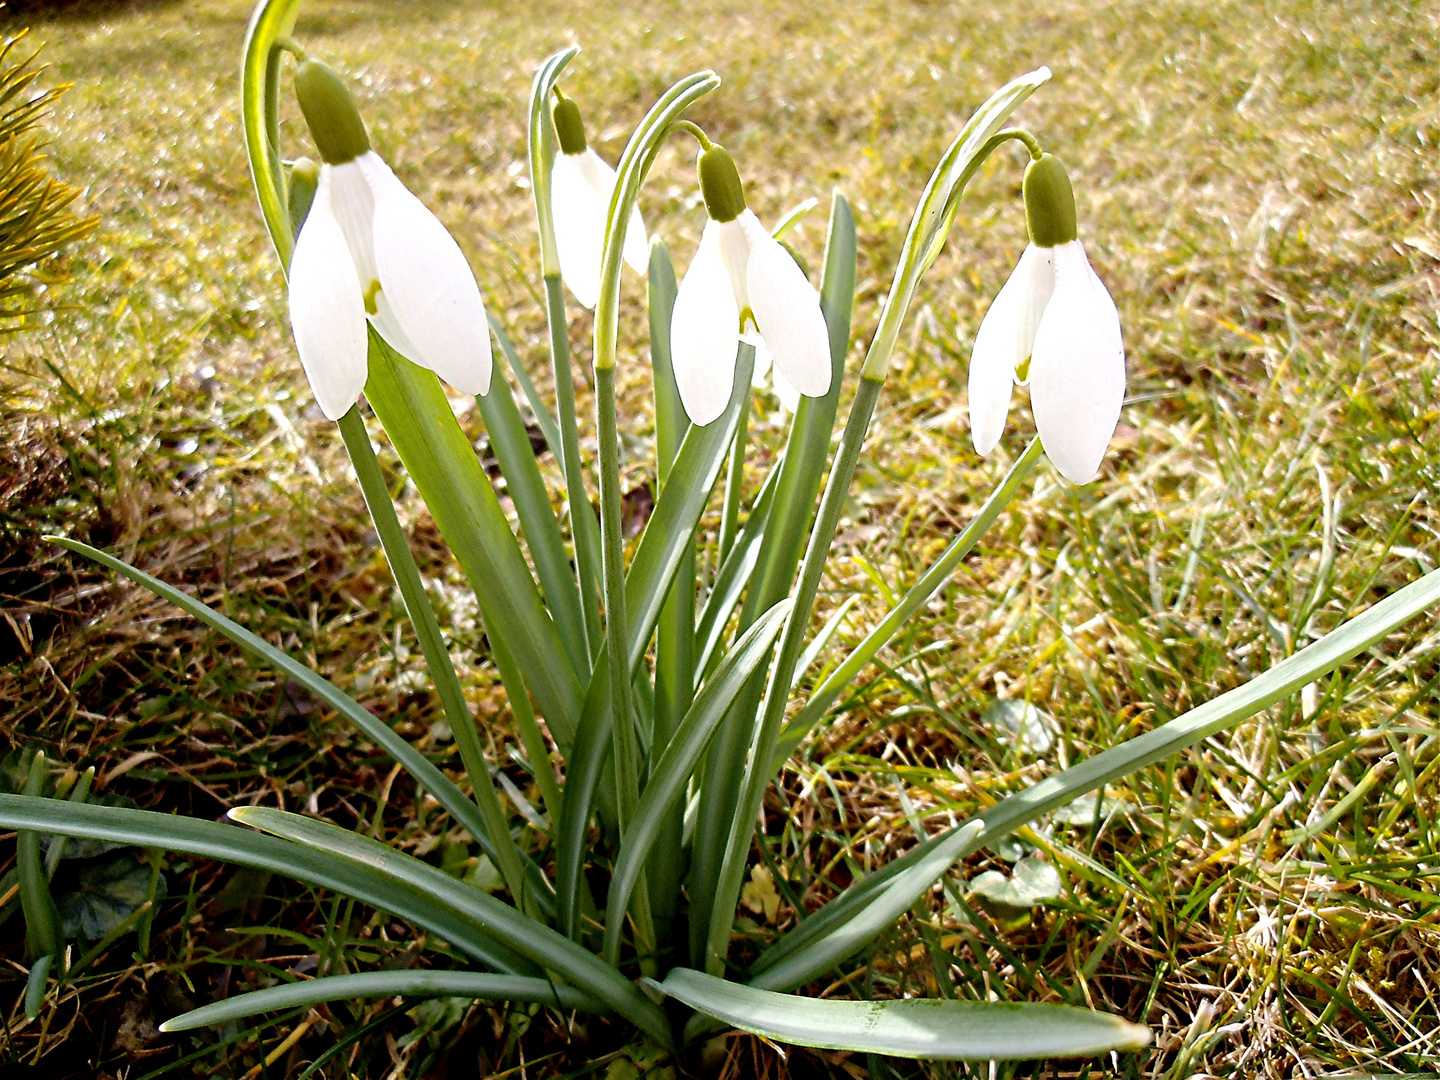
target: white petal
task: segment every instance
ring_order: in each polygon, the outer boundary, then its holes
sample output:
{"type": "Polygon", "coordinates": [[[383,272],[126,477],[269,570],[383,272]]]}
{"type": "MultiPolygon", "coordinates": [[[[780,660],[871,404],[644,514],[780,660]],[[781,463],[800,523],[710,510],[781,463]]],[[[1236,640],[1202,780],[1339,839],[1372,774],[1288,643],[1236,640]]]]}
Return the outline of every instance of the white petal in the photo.
{"type": "MultiPolygon", "coordinates": [[[[607,216],[617,177],[616,171],[605,162],[592,149],[588,148],[583,154],[577,155],[575,159],[590,186],[601,199],[601,231],[603,237],[603,223],[607,216]]],[[[644,223],[637,204],[632,210],[626,233],[622,254],[625,262],[637,273],[644,277],[648,269],[649,243],[644,223]]]]}
{"type": "Polygon", "coordinates": [[[339,420],[355,403],[364,387],[368,371],[366,319],[358,276],[345,238],[333,210],[329,167],[322,170],[313,203],[295,245],[289,270],[289,303],[290,317],[300,358],[318,404],[328,419],[339,420]]]}
{"type": "Polygon", "coordinates": [[[720,224],[708,221],[695,256],[679,286],[673,312],[671,334],[672,365],[683,406],[692,422],[703,427],[722,415],[732,392],[739,337],[739,312],[720,252],[720,224]]]}
{"type": "Polygon", "coordinates": [[[736,219],[730,222],[716,224],[719,240],[721,256],[735,299],[738,310],[743,313],[750,305],[747,283],[747,272],[750,250],[745,223],[747,219],[759,228],[759,224],[753,213],[747,209],[736,219]]]}
{"type": "Polygon", "coordinates": [[[610,192],[599,193],[581,164],[586,155],[568,155],[557,152],[551,174],[553,215],[557,249],[563,279],[578,302],[587,309],[593,309],[598,299],[605,220],[610,192]]]}
{"type": "Polygon", "coordinates": [[[1019,365],[1032,355],[1035,338],[1041,319],[1055,288],[1055,249],[1038,247],[1030,243],[1017,265],[1011,279],[1019,278],[1020,308],[1016,324],[1015,361],[1015,383],[1024,386],[1028,379],[1019,376],[1019,365]]]}
{"type": "Polygon", "coordinates": [[[1080,485],[1095,478],[1118,421],[1125,390],[1124,352],[1118,315],[1113,300],[1090,268],[1079,240],[1055,248],[1056,286],[1036,334],[1031,365],[1031,401],[1038,431],[1048,457],[1068,480],[1080,485]]]}
{"type": "MultiPolygon", "coordinates": [[[[331,202],[334,214],[348,246],[363,293],[372,281],[379,280],[375,266],[373,234],[374,197],[361,158],[338,166],[324,166],[321,173],[330,176],[331,202]]],[[[374,157],[379,162],[379,157],[370,151],[364,158],[374,157]]]]}
{"type": "Polygon", "coordinates": [[[799,408],[800,393],[785,377],[782,371],[777,366],[774,371],[773,387],[776,395],[783,407],[793,414],[799,408]]]}
{"type": "Polygon", "coordinates": [[[475,278],[457,243],[436,217],[400,182],[377,155],[370,153],[359,159],[375,200],[374,225],[375,260],[381,289],[408,344],[415,350],[410,359],[432,370],[464,394],[485,394],[489,390],[492,368],[491,345],[483,303],[475,278]]]}
{"type": "Polygon", "coordinates": [[[1036,329],[1054,288],[1054,250],[1029,244],[985,314],[975,340],[969,374],[969,404],[972,440],[978,453],[986,456],[1000,440],[1008,411],[1012,381],[1022,385],[1028,380],[1019,377],[1018,367],[1031,356],[1036,329]]]}
{"type": "Polygon", "coordinates": [[[740,342],[754,346],[755,352],[751,384],[754,389],[764,389],[768,384],[773,361],[773,357],[763,338],[757,331],[750,329],[740,335],[740,342]]]}
{"type": "Polygon", "coordinates": [[[759,328],[773,355],[776,368],[801,393],[814,397],[823,396],[829,391],[832,372],[828,330],[820,308],[818,295],[793,258],[748,212],[740,218],[750,249],[746,275],[750,304],[759,328]]]}

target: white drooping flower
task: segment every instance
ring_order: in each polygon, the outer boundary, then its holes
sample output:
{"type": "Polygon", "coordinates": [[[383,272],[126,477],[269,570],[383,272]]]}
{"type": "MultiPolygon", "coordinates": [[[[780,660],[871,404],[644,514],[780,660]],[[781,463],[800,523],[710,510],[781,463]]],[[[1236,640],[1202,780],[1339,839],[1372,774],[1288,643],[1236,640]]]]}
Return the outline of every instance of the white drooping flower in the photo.
{"type": "Polygon", "coordinates": [[[828,332],[817,293],[789,252],[769,234],[746,205],[734,162],[722,147],[711,145],[701,154],[699,172],[709,217],[697,251],[679,287],[672,317],[671,342],[672,363],[682,403],[692,422],[703,427],[722,415],[733,389],[736,354],[742,335],[752,323],[773,358],[776,374],[801,394],[818,398],[829,392],[832,374],[828,332]]]}
{"type": "MultiPolygon", "coordinates": [[[[551,171],[551,203],[557,251],[563,280],[581,305],[592,310],[598,299],[606,220],[617,173],[588,146],[578,108],[571,99],[561,98],[553,112],[559,147],[551,171]]],[[[648,261],[648,241],[642,216],[637,206],[628,221],[623,250],[624,261],[638,274],[645,275],[648,261]]]]}
{"type": "Polygon", "coordinates": [[[756,332],[752,331],[741,335],[741,341],[750,344],[756,349],[752,377],[752,388],[762,390],[770,386],[783,409],[791,413],[795,412],[799,407],[800,392],[785,378],[783,373],[773,363],[773,357],[761,336],[756,332]]]}
{"type": "Polygon", "coordinates": [[[296,71],[296,91],[324,161],[311,206],[298,235],[289,266],[289,313],[301,361],[321,409],[329,419],[338,420],[355,404],[368,375],[367,320],[393,349],[467,394],[487,394],[492,372],[491,346],[482,298],[470,267],[451,234],[372,150],[348,92],[332,70],[308,59],[296,71]]]}
{"type": "Polygon", "coordinates": [[[1024,191],[1031,242],[987,312],[975,340],[969,374],[969,396],[972,437],[977,453],[988,454],[1000,440],[1009,406],[1011,383],[1029,384],[1032,409],[1044,451],[1060,473],[1076,485],[1094,480],[1118,421],[1125,390],[1124,350],[1117,310],[1111,296],[1092,269],[1076,234],[1073,195],[1062,165],[1048,153],[1027,167],[1024,191]]]}

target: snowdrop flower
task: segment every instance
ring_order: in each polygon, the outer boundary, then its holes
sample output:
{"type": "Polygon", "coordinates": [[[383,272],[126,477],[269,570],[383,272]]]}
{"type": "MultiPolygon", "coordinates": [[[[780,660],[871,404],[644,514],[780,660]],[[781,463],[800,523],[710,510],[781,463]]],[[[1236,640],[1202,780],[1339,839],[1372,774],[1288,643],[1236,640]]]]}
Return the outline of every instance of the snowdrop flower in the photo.
{"type": "Polygon", "coordinates": [[[772,388],[782,408],[792,414],[798,410],[800,393],[773,364],[773,358],[761,335],[752,331],[741,335],[741,341],[752,345],[756,349],[752,377],[752,388],[762,390],[773,383],[772,388]]]}
{"type": "MultiPolygon", "coordinates": [[[[588,147],[580,111],[572,100],[561,97],[552,113],[560,151],[555,157],[551,174],[552,210],[557,251],[563,280],[581,305],[593,310],[598,298],[606,221],[617,172],[588,147]]],[[[633,210],[627,228],[623,250],[624,261],[642,277],[647,271],[649,248],[644,222],[637,207],[633,210]]]]}
{"type": "Polygon", "coordinates": [[[1077,234],[1073,192],[1064,167],[1056,157],[1045,153],[1027,166],[1023,186],[1030,243],[984,317],[974,344],[969,376],[969,396],[972,437],[977,453],[988,454],[1000,439],[1009,405],[1011,383],[1030,384],[1031,407],[1045,452],[1061,474],[1076,485],[1094,480],[1118,421],[1125,390],[1124,352],[1118,313],[1108,291],[1091,268],[1077,234]]]}
{"type": "Polygon", "coordinates": [[[681,400],[690,421],[701,426],[711,423],[723,413],[733,387],[737,348],[746,325],[752,323],[773,358],[776,374],[801,394],[814,397],[826,395],[831,384],[831,362],[827,329],[816,292],[792,256],[771,236],[746,205],[740,180],[731,156],[719,145],[705,144],[699,160],[700,182],[709,217],[698,250],[679,287],[672,320],[672,363],[681,400]]]}
{"type": "Polygon", "coordinates": [[[351,96],[333,69],[309,58],[296,67],[296,94],[323,161],[312,201],[297,238],[289,267],[289,310],[297,348],[315,397],[326,417],[338,421],[355,403],[367,382],[367,320],[396,351],[436,373],[465,394],[486,394],[491,381],[492,359],[486,317],[478,286],[461,250],[445,227],[403,184],[373,150],[351,96]]]}

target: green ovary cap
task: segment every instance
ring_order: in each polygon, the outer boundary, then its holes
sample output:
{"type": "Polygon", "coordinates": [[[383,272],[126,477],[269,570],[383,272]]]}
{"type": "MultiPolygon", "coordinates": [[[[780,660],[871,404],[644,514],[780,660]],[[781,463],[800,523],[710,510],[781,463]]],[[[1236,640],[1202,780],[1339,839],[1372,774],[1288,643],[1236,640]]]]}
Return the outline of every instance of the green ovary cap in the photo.
{"type": "Polygon", "coordinates": [[[710,218],[721,223],[735,220],[746,208],[746,202],[741,182],[733,160],[727,151],[717,144],[713,144],[700,155],[698,165],[699,178],[703,196],[710,218]]]}
{"type": "Polygon", "coordinates": [[[1041,247],[1052,248],[1077,239],[1076,212],[1073,191],[1067,172],[1059,159],[1046,152],[1027,166],[1023,182],[1023,192],[1029,236],[1033,243],[1041,247]]]}
{"type": "Polygon", "coordinates": [[[351,94],[338,74],[324,63],[308,58],[297,66],[294,79],[297,98],[321,157],[329,165],[340,165],[352,161],[371,150],[368,135],[351,94]]]}
{"type": "Polygon", "coordinates": [[[563,98],[555,104],[553,111],[554,124],[560,147],[563,153],[572,156],[583,153],[587,147],[587,142],[583,120],[577,105],[571,99],[563,98]]]}

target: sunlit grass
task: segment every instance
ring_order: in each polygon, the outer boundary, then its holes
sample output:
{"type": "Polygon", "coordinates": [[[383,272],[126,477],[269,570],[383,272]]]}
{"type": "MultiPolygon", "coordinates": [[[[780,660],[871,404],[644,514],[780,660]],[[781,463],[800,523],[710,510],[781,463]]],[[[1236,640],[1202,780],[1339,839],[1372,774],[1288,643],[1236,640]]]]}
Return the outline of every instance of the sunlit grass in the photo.
{"type": "MultiPolygon", "coordinates": [[[[732,150],[763,221],[838,185],[854,203],[862,242],[856,339],[866,342],[915,198],[944,144],[994,85],[1043,62],[1056,76],[1017,117],[1067,162],[1077,187],[1082,241],[1122,308],[1132,399],[1102,482],[1077,493],[1044,467],[947,589],[872,668],[773,795],[769,847],[786,922],[810,889],[823,891],[964,813],[1234,685],[1440,560],[1436,537],[1440,87],[1437,13],[1425,4],[1057,3],[1041,14],[1004,5],[592,5],[429,3],[309,3],[296,34],[354,76],[377,147],[455,232],[535,375],[545,385],[531,205],[525,185],[524,108],[534,64],[572,38],[585,46],[566,83],[611,161],[650,101],[680,74],[713,66],[726,82],[695,117],[732,150]],[[1055,721],[1055,747],[1038,756],[1007,744],[981,717],[995,695],[1028,699],[1055,721]]],[[[287,334],[281,285],[250,192],[236,114],[236,58],[247,5],[209,1],[104,8],[35,24],[55,81],[75,81],[53,126],[52,165],[103,223],[68,263],[67,308],[8,347],[0,380],[0,577],[0,699],[11,746],[39,745],[69,767],[99,766],[102,791],[206,817],[253,800],[384,827],[412,850],[463,868],[471,853],[372,749],[155,600],[109,586],[35,542],[37,531],[70,531],[192,587],[347,685],[450,766],[452,753],[333,429],[314,409],[287,334]]],[[[1424,621],[1299,699],[1109,791],[1090,819],[1027,837],[1062,868],[1066,896],[1017,925],[974,905],[962,882],[998,859],[960,866],[929,909],[876,948],[852,977],[848,993],[951,992],[1095,1003],[1151,1025],[1157,1048],[1116,1066],[1123,1074],[1272,1076],[1436,1068],[1435,627],[1424,621]]],[[[964,407],[965,366],[979,318],[1024,243],[1017,161],[994,160],[977,179],[902,339],[821,609],[861,592],[839,636],[856,641],[970,515],[1032,430],[1022,407],[995,460],[973,456],[964,407]]],[[[144,1025],[275,973],[410,958],[409,932],[323,895],[278,915],[293,887],[175,860],[147,958],[128,967],[132,938],[34,1025],[14,1006],[4,1058],[68,1075],[91,1053],[137,1077],[217,1041],[207,1034],[165,1042],[144,1025]]],[[[614,1031],[431,1006],[398,1016],[326,1067],[326,1076],[425,1076],[440,1056],[553,1075],[619,1048],[614,1031]]],[[[472,605],[413,496],[401,507],[457,632],[456,655],[504,762],[505,720],[472,605]]],[[[390,1006],[240,1033],[183,1068],[245,1074],[301,1023],[310,1025],[273,1068],[289,1075],[390,1006]]],[[[642,205],[683,269],[703,224],[688,146],[663,153],[642,205]]],[[[621,361],[622,422],[637,441],[651,434],[640,291],[628,278],[621,361]]],[[[735,1035],[719,1058],[736,1077],[785,1067],[766,1047],[735,1035]]],[[[797,1076],[887,1067],[792,1052],[797,1076]]],[[[825,227],[815,212],[791,240],[818,267],[825,227]]],[[[572,341],[588,357],[589,316],[572,316],[572,341]]],[[[771,424],[750,459],[764,463],[782,432],[771,424]]],[[[309,148],[292,111],[284,128],[295,153],[309,148]]]]}

